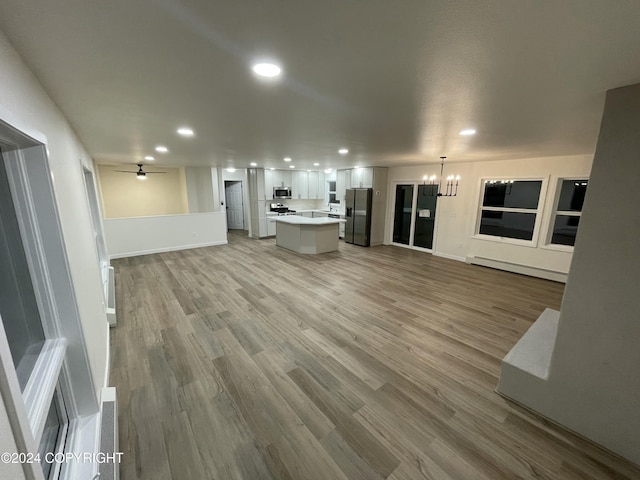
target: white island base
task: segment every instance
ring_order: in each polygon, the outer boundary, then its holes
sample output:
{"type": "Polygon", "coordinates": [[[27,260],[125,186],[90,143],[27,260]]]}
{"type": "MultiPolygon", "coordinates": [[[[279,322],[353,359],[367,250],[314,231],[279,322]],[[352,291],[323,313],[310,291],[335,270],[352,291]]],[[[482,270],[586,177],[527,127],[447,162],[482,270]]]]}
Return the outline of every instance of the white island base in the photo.
{"type": "Polygon", "coordinates": [[[338,250],[339,237],[339,224],[345,222],[345,220],[329,218],[310,218],[294,215],[296,216],[281,216],[273,218],[276,223],[276,245],[298,253],[307,254],[317,254],[330,252],[338,250]]]}

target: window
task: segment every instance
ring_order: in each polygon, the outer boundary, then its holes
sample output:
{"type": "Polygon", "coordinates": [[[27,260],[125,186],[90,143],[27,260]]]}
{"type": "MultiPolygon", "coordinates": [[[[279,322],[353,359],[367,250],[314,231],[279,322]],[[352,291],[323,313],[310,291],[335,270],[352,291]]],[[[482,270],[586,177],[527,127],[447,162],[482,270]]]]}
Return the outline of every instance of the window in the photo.
{"type": "MultiPolygon", "coordinates": [[[[39,444],[39,452],[43,454],[61,452],[68,425],[68,419],[57,385],[60,375],[60,368],[66,347],[65,339],[47,339],[44,331],[42,319],[26,254],[11,192],[6,167],[0,149],[0,266],[0,317],[16,372],[19,386],[23,394],[28,417],[33,435],[39,444]],[[50,403],[49,408],[44,411],[36,405],[44,400],[50,403]],[[58,368],[48,370],[47,365],[58,365],[58,368]]],[[[59,471],[59,466],[42,461],[41,465],[46,479],[55,478],[59,471]]]]}
{"type": "Polygon", "coordinates": [[[6,171],[0,150],[0,266],[0,311],[21,390],[24,391],[45,341],[45,337],[22,241],[7,178],[6,171]]]}
{"type": "MultiPolygon", "coordinates": [[[[39,132],[31,130],[28,136],[0,119],[0,393],[8,410],[16,413],[8,416],[17,449],[21,453],[76,453],[97,451],[99,420],[99,406],[91,373],[87,348],[82,331],[81,320],[72,284],[45,145],[39,132]]],[[[97,470],[96,462],[47,463],[41,455],[40,462],[23,463],[26,478],[93,478],[97,470]]]]}
{"type": "Polygon", "coordinates": [[[327,182],[328,184],[328,203],[338,204],[341,201],[336,198],[336,181],[331,180],[327,182]]]}
{"type": "Polygon", "coordinates": [[[476,233],[481,235],[533,242],[539,213],[540,198],[543,180],[485,180],[478,224],[476,233]]]}
{"type": "Polygon", "coordinates": [[[588,179],[561,179],[559,185],[559,192],[557,204],[553,217],[553,224],[549,243],[555,245],[574,246],[588,183],[588,179]]]}

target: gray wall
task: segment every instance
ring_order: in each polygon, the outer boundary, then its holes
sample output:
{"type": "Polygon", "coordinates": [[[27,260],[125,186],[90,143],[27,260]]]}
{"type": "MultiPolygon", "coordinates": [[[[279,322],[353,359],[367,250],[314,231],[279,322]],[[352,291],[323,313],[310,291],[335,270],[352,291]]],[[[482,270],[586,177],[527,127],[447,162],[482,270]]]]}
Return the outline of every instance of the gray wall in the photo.
{"type": "Polygon", "coordinates": [[[559,326],[548,379],[519,401],[611,450],[640,464],[640,258],[638,251],[640,232],[640,133],[640,84],[608,91],[602,123],[577,239],[560,315],[559,326]]]}

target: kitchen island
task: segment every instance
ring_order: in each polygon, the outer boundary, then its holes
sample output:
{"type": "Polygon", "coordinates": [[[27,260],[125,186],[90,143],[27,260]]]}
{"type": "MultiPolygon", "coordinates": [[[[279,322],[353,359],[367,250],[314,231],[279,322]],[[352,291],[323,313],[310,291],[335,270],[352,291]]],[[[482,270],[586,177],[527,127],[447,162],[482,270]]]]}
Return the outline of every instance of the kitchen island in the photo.
{"type": "Polygon", "coordinates": [[[316,218],[312,218],[295,215],[269,217],[268,221],[276,221],[276,245],[298,253],[309,254],[316,254],[330,252],[338,250],[339,235],[339,225],[346,220],[324,217],[316,218]]]}

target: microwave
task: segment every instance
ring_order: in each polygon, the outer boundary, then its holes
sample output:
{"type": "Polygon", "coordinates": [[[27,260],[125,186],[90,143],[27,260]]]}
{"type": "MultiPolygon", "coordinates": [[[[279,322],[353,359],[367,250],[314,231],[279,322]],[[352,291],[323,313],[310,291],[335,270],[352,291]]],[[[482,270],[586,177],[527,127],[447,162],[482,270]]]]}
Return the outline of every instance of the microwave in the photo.
{"type": "Polygon", "coordinates": [[[291,187],[273,187],[273,198],[276,199],[291,199],[291,187]]]}

